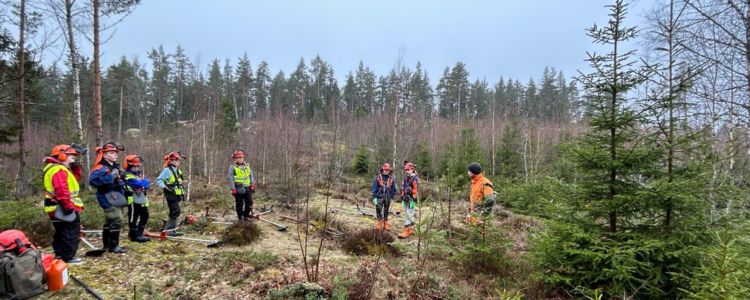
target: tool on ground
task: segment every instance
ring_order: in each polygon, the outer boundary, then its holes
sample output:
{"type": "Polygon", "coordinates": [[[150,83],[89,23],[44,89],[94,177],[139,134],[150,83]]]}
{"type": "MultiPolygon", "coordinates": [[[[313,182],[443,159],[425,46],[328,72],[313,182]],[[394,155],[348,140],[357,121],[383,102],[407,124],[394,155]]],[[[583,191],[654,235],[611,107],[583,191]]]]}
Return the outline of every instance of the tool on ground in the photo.
{"type": "MultiPolygon", "coordinates": [[[[153,238],[157,238],[163,241],[168,239],[173,240],[179,240],[195,242],[206,243],[206,246],[210,248],[217,247],[221,244],[219,240],[210,240],[193,238],[183,237],[168,236],[166,232],[170,230],[161,230],[161,234],[157,235],[149,232],[144,232],[145,237],[153,238]]],[[[166,226],[166,222],[164,222],[162,227],[166,226]]]]}
{"type": "Polygon", "coordinates": [[[75,276],[71,274],[70,278],[83,288],[91,295],[96,299],[99,300],[104,300],[104,298],[98,294],[98,293],[75,276]]]}
{"type": "Polygon", "coordinates": [[[84,256],[94,257],[98,257],[104,254],[107,250],[108,249],[99,249],[94,246],[87,240],[82,236],[81,235],[80,239],[85,245],[91,249],[91,250],[86,252],[84,256]]]}
{"type": "MultiPolygon", "coordinates": [[[[365,215],[375,217],[375,213],[371,213],[366,211],[358,205],[360,204],[358,203],[356,203],[357,210],[363,215],[365,215]]],[[[395,212],[389,211],[389,215],[399,217],[401,216],[400,212],[398,211],[395,212]]]]}
{"type": "MultiPolygon", "coordinates": [[[[288,227],[288,225],[283,224],[274,222],[269,220],[264,219],[266,218],[261,218],[261,214],[257,214],[256,217],[259,220],[270,224],[276,227],[278,231],[286,231],[288,227]]],[[[272,210],[269,209],[269,210],[263,213],[264,214],[270,213],[272,210]]]]}

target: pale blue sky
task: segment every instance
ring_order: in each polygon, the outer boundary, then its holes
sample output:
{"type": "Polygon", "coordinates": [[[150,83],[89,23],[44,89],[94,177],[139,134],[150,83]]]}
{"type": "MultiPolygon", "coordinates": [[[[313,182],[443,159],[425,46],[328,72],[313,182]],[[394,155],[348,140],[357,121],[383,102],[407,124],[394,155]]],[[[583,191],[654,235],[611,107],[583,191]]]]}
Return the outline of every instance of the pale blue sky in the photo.
{"type": "MultiPolygon", "coordinates": [[[[115,62],[123,55],[130,57],[136,55],[145,62],[147,51],[161,44],[170,53],[179,43],[193,60],[200,55],[203,71],[213,58],[236,60],[246,52],[255,68],[262,59],[268,62],[274,76],[280,69],[289,74],[302,56],[308,62],[317,54],[332,65],[341,84],[346,73],[355,69],[360,59],[380,76],[392,68],[401,48],[405,64],[412,67],[420,60],[434,83],[440,77],[444,68],[460,60],[466,63],[472,79],[485,78],[493,83],[501,76],[517,78],[524,82],[532,77],[538,78],[545,66],[554,66],[569,76],[585,66],[585,51],[594,49],[584,30],[595,23],[604,24],[608,18],[605,6],[613,1],[582,0],[578,1],[512,1],[508,0],[486,1],[452,1],[434,0],[404,1],[390,0],[368,1],[238,1],[162,0],[143,0],[142,4],[118,26],[114,36],[103,46],[103,66],[115,62]]],[[[630,24],[642,24],[644,11],[654,5],[649,1],[640,1],[631,7],[630,24]]],[[[90,47],[83,47],[84,52],[90,53],[90,47]]]]}

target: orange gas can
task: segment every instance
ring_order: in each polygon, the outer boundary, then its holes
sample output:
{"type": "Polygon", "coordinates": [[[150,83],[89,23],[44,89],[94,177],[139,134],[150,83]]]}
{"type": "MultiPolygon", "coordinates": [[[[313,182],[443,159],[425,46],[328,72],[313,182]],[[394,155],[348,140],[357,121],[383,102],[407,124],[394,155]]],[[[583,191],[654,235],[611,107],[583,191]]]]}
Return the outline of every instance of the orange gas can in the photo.
{"type": "Polygon", "coordinates": [[[48,284],[48,291],[57,291],[63,289],[68,282],[69,278],[66,264],[63,260],[59,259],[54,259],[50,267],[46,269],[46,272],[48,284]]]}

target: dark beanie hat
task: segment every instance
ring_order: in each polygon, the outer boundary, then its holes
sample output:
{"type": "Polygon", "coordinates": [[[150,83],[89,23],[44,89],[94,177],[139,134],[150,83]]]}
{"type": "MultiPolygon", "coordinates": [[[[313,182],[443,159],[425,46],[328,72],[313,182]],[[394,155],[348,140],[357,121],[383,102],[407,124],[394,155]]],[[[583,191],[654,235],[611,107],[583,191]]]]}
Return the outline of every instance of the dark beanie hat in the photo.
{"type": "Polygon", "coordinates": [[[472,162],[468,167],[468,169],[471,173],[479,175],[482,171],[480,164],[476,162],[472,162]]]}

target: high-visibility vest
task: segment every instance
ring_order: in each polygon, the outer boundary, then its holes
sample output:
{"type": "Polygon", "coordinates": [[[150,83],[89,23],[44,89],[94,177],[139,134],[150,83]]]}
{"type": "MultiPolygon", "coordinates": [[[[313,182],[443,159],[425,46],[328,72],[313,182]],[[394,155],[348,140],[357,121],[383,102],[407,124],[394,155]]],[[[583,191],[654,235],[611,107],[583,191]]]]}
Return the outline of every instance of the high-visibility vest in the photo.
{"type": "Polygon", "coordinates": [[[57,201],[54,192],[54,188],[52,182],[52,177],[61,170],[67,173],[67,183],[71,198],[71,200],[75,206],[80,207],[84,206],[82,201],[79,196],[79,185],[73,173],[64,165],[55,163],[48,163],[45,167],[43,172],[44,176],[43,180],[45,191],[45,200],[44,210],[47,214],[56,211],[57,201]]]}
{"type": "Polygon", "coordinates": [[[173,188],[175,195],[183,195],[183,188],[182,184],[183,178],[182,172],[177,168],[170,165],[166,167],[169,169],[169,177],[165,183],[166,186],[173,188]]]}
{"type": "Polygon", "coordinates": [[[233,166],[235,175],[234,176],[234,183],[237,184],[241,184],[245,186],[248,186],[252,184],[251,178],[252,174],[251,168],[247,165],[243,165],[239,168],[235,163],[233,166]]]}
{"type": "MultiPolygon", "coordinates": [[[[146,192],[142,189],[134,190],[133,188],[126,184],[125,187],[126,192],[127,190],[127,201],[128,205],[133,204],[134,200],[135,193],[144,193],[146,192]]],[[[126,181],[132,179],[136,179],[140,180],[142,178],[140,178],[135,175],[131,173],[126,173],[125,178],[126,181]]],[[[148,198],[145,203],[141,205],[148,208],[149,204],[148,198]]]]}

